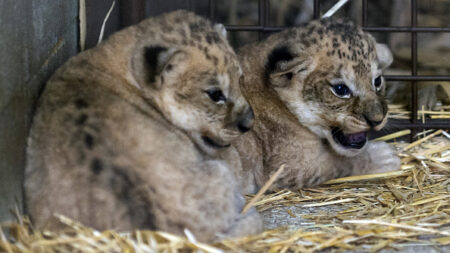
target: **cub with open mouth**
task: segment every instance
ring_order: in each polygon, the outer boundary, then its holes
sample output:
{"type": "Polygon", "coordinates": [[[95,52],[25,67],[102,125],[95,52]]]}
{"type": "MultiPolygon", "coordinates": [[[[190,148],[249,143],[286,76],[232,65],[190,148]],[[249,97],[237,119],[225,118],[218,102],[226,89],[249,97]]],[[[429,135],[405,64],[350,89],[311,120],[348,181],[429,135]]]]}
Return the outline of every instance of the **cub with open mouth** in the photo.
{"type": "Polygon", "coordinates": [[[396,170],[400,167],[400,161],[393,149],[387,143],[367,141],[367,133],[371,130],[380,130],[387,122],[387,104],[384,98],[385,83],[381,72],[392,63],[392,56],[388,48],[382,44],[377,44],[372,36],[350,22],[333,19],[323,19],[319,21],[313,21],[303,27],[292,28],[273,35],[261,42],[245,46],[239,52],[244,72],[241,89],[253,108],[255,116],[254,128],[234,143],[240,153],[244,169],[242,181],[250,192],[254,191],[264,183],[282,164],[286,164],[284,172],[272,188],[297,188],[316,185],[333,178],[344,176],[396,170]]]}

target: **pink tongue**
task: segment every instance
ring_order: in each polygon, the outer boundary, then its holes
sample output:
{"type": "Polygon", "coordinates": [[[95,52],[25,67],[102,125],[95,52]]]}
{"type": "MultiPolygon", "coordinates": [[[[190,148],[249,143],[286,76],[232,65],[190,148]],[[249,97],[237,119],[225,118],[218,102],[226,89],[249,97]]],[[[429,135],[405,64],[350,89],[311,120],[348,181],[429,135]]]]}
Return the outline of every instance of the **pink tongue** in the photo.
{"type": "Polygon", "coordinates": [[[360,132],[362,133],[358,133],[350,134],[346,135],[347,138],[349,142],[354,143],[356,143],[364,141],[366,138],[366,133],[364,132],[360,132]]]}

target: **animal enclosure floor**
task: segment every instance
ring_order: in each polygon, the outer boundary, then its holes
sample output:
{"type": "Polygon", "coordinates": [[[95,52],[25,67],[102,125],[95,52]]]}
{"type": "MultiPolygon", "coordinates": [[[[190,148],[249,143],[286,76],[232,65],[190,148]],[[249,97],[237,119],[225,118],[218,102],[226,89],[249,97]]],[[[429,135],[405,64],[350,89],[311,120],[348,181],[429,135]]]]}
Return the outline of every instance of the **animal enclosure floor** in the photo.
{"type": "MultiPolygon", "coordinates": [[[[402,162],[402,170],[387,173],[350,177],[332,180],[318,187],[299,190],[294,192],[285,190],[265,195],[253,204],[263,214],[266,231],[258,235],[225,240],[211,245],[199,243],[194,240],[157,231],[136,231],[128,233],[119,233],[115,231],[97,231],[63,217],[59,219],[68,226],[68,230],[62,233],[53,233],[49,231],[34,231],[27,218],[20,218],[19,222],[4,225],[0,232],[0,252],[53,252],[57,251],[110,252],[175,252],[184,250],[204,252],[370,252],[450,252],[450,135],[440,129],[413,143],[394,143],[402,162]],[[9,231],[10,240],[4,236],[2,230],[9,231]]],[[[249,201],[254,196],[248,196],[249,201]]]]}

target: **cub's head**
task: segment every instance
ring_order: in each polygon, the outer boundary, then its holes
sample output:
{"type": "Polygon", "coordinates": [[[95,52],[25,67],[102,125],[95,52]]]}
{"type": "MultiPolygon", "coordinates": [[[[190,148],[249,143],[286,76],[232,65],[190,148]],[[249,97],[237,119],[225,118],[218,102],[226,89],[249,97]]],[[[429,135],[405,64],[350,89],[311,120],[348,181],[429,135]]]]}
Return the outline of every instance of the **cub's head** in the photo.
{"type": "Polygon", "coordinates": [[[252,127],[253,121],[253,112],[250,106],[241,93],[239,83],[242,73],[240,65],[234,52],[227,42],[225,35],[225,28],[221,25],[212,26],[208,21],[193,14],[183,11],[179,11],[165,16],[163,21],[161,30],[167,32],[162,34],[152,33],[154,38],[160,38],[143,44],[137,48],[132,64],[135,78],[145,97],[152,101],[158,108],[167,120],[190,135],[198,147],[205,152],[210,154],[229,146],[232,140],[252,127]],[[164,24],[171,27],[165,28],[164,24]]]}
{"type": "Polygon", "coordinates": [[[372,36],[364,32],[353,23],[327,19],[319,21],[313,21],[305,27],[292,29],[280,34],[281,41],[275,46],[271,48],[268,54],[265,67],[267,84],[276,90],[280,98],[301,123],[321,138],[326,139],[337,153],[347,156],[357,155],[367,145],[367,132],[371,129],[379,130],[386,124],[387,104],[384,98],[385,88],[385,81],[381,75],[383,69],[390,65],[392,61],[392,56],[388,48],[384,45],[376,43],[372,36]]]}

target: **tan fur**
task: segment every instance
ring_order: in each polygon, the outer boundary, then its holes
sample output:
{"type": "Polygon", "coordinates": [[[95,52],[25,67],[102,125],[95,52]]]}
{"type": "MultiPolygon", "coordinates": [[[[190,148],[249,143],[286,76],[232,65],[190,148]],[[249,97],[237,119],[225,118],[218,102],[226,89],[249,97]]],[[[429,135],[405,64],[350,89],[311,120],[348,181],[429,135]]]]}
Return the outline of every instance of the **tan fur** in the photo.
{"type": "Polygon", "coordinates": [[[272,188],[288,188],[295,189],[317,185],[327,180],[337,177],[394,170],[399,168],[400,162],[394,151],[385,143],[367,142],[362,149],[348,149],[341,146],[333,139],[331,128],[339,128],[346,134],[365,132],[372,128],[378,130],[382,128],[386,121],[387,106],[384,97],[384,80],[382,89],[377,91],[371,81],[381,74],[381,70],[392,62],[392,56],[386,47],[377,45],[371,36],[352,24],[339,21],[326,19],[321,21],[314,21],[304,27],[294,28],[272,35],[262,42],[243,47],[239,52],[244,74],[241,86],[255,113],[254,129],[233,143],[240,153],[244,170],[240,172],[243,188],[252,193],[265,182],[282,164],[286,164],[285,172],[272,188]],[[335,95],[331,89],[332,83],[337,81],[346,84],[352,91],[351,98],[342,98],[335,95]],[[367,120],[382,123],[370,126],[367,120]]]}
{"type": "Polygon", "coordinates": [[[145,21],[117,33],[96,48],[86,51],[71,59],[52,76],[40,100],[29,138],[25,188],[28,211],[37,227],[57,228],[61,226],[52,217],[54,213],[65,215],[97,229],[158,229],[180,234],[187,228],[201,241],[213,240],[223,236],[236,236],[259,232],[262,228],[260,218],[254,209],[243,217],[240,213],[245,202],[233,173],[240,164],[237,152],[226,146],[240,134],[237,125],[243,119],[250,128],[253,117],[250,108],[240,91],[238,82],[241,72],[237,58],[223,36],[213,29],[209,22],[191,13],[178,11],[145,21]],[[228,99],[223,103],[215,103],[205,92],[212,87],[219,87],[228,99]],[[146,54],[148,47],[150,52],[158,52],[156,62],[145,62],[153,54],[146,54]],[[205,137],[224,148],[205,143],[205,137]],[[165,50],[154,50],[157,45],[165,50]]]}

